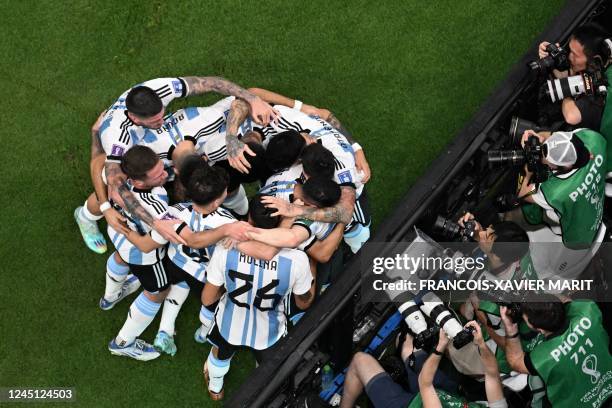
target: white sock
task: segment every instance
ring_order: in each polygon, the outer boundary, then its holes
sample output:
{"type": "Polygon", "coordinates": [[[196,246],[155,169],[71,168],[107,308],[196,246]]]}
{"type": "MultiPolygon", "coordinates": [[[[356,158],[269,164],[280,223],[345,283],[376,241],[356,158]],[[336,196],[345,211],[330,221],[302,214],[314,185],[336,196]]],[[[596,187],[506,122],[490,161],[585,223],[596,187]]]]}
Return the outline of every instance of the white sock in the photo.
{"type": "Polygon", "coordinates": [[[120,295],[122,286],[125,281],[129,271],[129,266],[120,264],[115,259],[115,255],[114,253],[109,256],[107,261],[106,274],[106,282],[104,298],[108,301],[115,301],[120,295]]]}
{"type": "Polygon", "coordinates": [[[204,333],[208,333],[213,321],[214,315],[214,311],[210,309],[205,306],[201,306],[200,312],[199,315],[200,320],[205,329],[204,333]]]}
{"type": "Polygon", "coordinates": [[[103,218],[103,215],[95,215],[90,212],[87,207],[87,199],[86,201],[79,212],[79,217],[84,221],[95,222],[103,218]]]}
{"type": "Polygon", "coordinates": [[[169,292],[166,297],[163,308],[159,329],[159,331],[163,331],[172,336],[175,334],[175,322],[178,314],[189,293],[189,287],[185,281],[171,285],[169,292]]]}
{"type": "Polygon", "coordinates": [[[135,340],[148,326],[153,320],[159,309],[161,304],[152,301],[145,296],[144,292],[141,292],[140,294],[131,305],[129,310],[127,319],[118,334],[115,341],[121,347],[132,344],[135,340]]]}
{"type": "Polygon", "coordinates": [[[223,388],[223,379],[229,370],[230,366],[231,358],[227,360],[220,360],[214,357],[211,350],[209,354],[207,361],[207,365],[209,377],[209,389],[216,393],[220,392],[223,388]]]}
{"type": "Polygon", "coordinates": [[[232,197],[228,198],[223,202],[223,206],[227,208],[231,209],[240,215],[245,215],[248,211],[248,200],[243,186],[241,185],[236,193],[232,197]]]}

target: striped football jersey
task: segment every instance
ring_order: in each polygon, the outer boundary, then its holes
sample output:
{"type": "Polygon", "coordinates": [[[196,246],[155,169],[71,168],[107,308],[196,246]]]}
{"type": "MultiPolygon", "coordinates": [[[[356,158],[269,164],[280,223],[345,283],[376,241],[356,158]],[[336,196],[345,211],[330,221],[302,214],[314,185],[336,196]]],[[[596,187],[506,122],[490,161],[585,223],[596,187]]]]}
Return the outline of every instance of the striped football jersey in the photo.
{"type": "MultiPolygon", "coordinates": [[[[169,212],[173,217],[183,221],[177,228],[177,234],[185,227],[189,227],[193,232],[199,232],[214,229],[225,224],[236,222],[236,220],[230,212],[221,207],[209,214],[202,214],[196,211],[190,203],[182,203],[173,205],[169,208],[169,212]]],[[[206,282],[206,268],[210,259],[215,249],[215,245],[211,245],[205,248],[197,249],[190,248],[181,244],[170,243],[168,250],[168,257],[174,264],[197,279],[202,282],[206,282]]]]}
{"type": "MultiPolygon", "coordinates": [[[[134,265],[151,265],[160,261],[166,255],[166,246],[161,247],[147,253],[144,253],[126,239],[124,235],[119,233],[109,225],[107,229],[108,234],[113,244],[123,260],[134,265]]],[[[131,187],[131,191],[142,207],[150,214],[159,219],[167,219],[171,218],[168,211],[168,196],[166,190],[162,187],[155,187],[151,189],[140,189],[131,187]]],[[[116,205],[113,205],[127,221],[127,224],[130,229],[143,235],[151,233],[151,227],[122,208],[116,205]]]]}
{"type": "MultiPolygon", "coordinates": [[[[128,118],[125,101],[130,90],[126,91],[108,108],[103,117],[99,132],[101,144],[109,162],[120,162],[122,155],[133,145],[139,140],[143,138],[147,132],[154,130],[137,125],[128,118]]],[[[136,85],[139,86],[145,86],[153,89],[161,99],[164,107],[168,105],[174,99],[186,96],[188,92],[187,86],[185,82],[182,78],[158,78],[136,85]]]]}
{"type": "Polygon", "coordinates": [[[215,321],[221,334],[226,341],[233,345],[250,347],[259,350],[267,349],[276,343],[286,332],[285,300],[293,293],[299,295],[307,293],[310,289],[312,282],[312,277],[307,256],[304,252],[293,249],[283,249],[270,261],[258,260],[243,254],[235,249],[228,249],[218,246],[209,264],[207,280],[210,284],[226,287],[226,292],[221,299],[215,315],[215,321]]]}

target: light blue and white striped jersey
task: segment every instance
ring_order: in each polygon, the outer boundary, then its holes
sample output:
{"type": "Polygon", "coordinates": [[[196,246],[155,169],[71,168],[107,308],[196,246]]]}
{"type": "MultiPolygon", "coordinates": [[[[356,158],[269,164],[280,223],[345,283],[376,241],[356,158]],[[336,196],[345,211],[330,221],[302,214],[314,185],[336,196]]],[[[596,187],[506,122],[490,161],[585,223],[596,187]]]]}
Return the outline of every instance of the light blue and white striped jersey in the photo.
{"type": "Polygon", "coordinates": [[[266,146],[270,139],[279,133],[289,130],[294,130],[308,133],[313,137],[333,154],[335,158],[335,165],[334,180],[340,185],[355,185],[357,197],[359,197],[363,189],[362,177],[357,172],[355,165],[355,154],[352,147],[344,135],[343,135],[331,125],[319,117],[315,116],[309,116],[304,113],[288,107],[280,105],[273,106],[281,115],[278,124],[272,123],[263,128],[254,127],[265,136],[263,144],[266,146]]]}
{"type": "Polygon", "coordinates": [[[188,107],[177,111],[165,117],[163,126],[159,129],[146,129],[136,143],[150,147],[164,162],[165,167],[172,167],[173,163],[170,158],[175,147],[184,140],[189,140],[193,142],[199,154],[206,154],[211,163],[227,156],[225,142],[226,120],[222,110],[212,107],[188,107]]]}
{"type": "MultiPolygon", "coordinates": [[[[225,224],[232,223],[237,221],[230,212],[220,207],[215,211],[209,214],[203,215],[196,211],[190,203],[181,203],[169,207],[169,211],[170,215],[184,222],[176,227],[179,234],[183,227],[188,227],[194,232],[199,232],[214,229],[225,224]]],[[[181,244],[170,243],[168,250],[168,257],[174,264],[197,279],[202,282],[206,282],[206,267],[210,258],[215,250],[215,245],[211,245],[205,248],[197,249],[190,248],[181,244]]]]}
{"type": "MultiPolygon", "coordinates": [[[[124,235],[117,232],[109,225],[107,229],[108,234],[113,244],[123,260],[131,264],[138,265],[151,265],[160,261],[166,255],[166,247],[165,245],[147,253],[141,251],[129,241],[124,235]]],[[[155,187],[151,189],[140,189],[131,187],[131,190],[140,204],[148,213],[153,215],[156,219],[170,219],[171,217],[168,211],[168,196],[166,190],[162,187],[155,187]]],[[[152,233],[151,227],[122,208],[115,206],[126,219],[128,227],[132,230],[138,232],[142,235],[152,233]]],[[[158,236],[155,240],[160,243],[165,242],[158,236]]]]}
{"type": "MultiPolygon", "coordinates": [[[[270,195],[281,198],[286,201],[293,202],[293,194],[295,185],[302,182],[303,177],[301,164],[296,164],[288,168],[280,171],[274,174],[267,179],[264,185],[259,191],[260,194],[270,195]]],[[[333,229],[336,224],[299,219],[292,225],[298,225],[307,229],[309,233],[309,237],[296,248],[306,250],[314,243],[316,239],[321,240],[325,239],[333,229]]]]}
{"type": "MultiPolygon", "coordinates": [[[[99,132],[101,144],[107,156],[107,161],[119,163],[123,154],[133,145],[139,140],[143,138],[146,132],[152,130],[135,124],[128,117],[125,102],[127,95],[131,89],[129,89],[122,94],[108,109],[103,117],[99,132]]],[[[158,78],[137,85],[152,88],[161,99],[164,107],[176,98],[185,97],[188,93],[188,89],[185,81],[181,78],[158,78]]]]}
{"type": "Polygon", "coordinates": [[[215,315],[215,321],[223,338],[231,344],[239,346],[246,346],[259,350],[267,349],[276,343],[286,332],[285,299],[292,294],[303,295],[311,289],[312,277],[307,256],[304,252],[293,249],[283,249],[270,261],[258,260],[243,254],[235,249],[227,249],[218,245],[208,267],[208,282],[217,286],[225,286],[227,292],[222,297],[215,315]]]}

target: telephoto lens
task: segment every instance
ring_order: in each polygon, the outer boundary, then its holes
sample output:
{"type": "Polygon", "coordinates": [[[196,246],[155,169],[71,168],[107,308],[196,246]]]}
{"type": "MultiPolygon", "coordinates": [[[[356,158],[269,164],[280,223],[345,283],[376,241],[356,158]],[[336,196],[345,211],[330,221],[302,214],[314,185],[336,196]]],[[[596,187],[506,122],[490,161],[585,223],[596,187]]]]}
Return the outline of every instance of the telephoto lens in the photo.
{"type": "Polygon", "coordinates": [[[414,346],[420,349],[431,343],[437,332],[436,327],[429,327],[419,307],[413,300],[401,304],[398,308],[399,311],[411,332],[414,334],[414,346]]]}
{"type": "Polygon", "coordinates": [[[510,139],[513,141],[519,142],[523,135],[526,130],[532,130],[536,132],[544,130],[534,122],[520,118],[517,116],[513,116],[510,123],[509,132],[510,139]]]}
{"type": "Polygon", "coordinates": [[[423,303],[421,309],[426,315],[436,322],[436,324],[442,328],[449,338],[453,340],[453,344],[456,349],[460,349],[473,340],[473,336],[472,333],[463,329],[463,327],[450,311],[445,307],[440,299],[433,292],[429,292],[422,297],[423,303]]]}

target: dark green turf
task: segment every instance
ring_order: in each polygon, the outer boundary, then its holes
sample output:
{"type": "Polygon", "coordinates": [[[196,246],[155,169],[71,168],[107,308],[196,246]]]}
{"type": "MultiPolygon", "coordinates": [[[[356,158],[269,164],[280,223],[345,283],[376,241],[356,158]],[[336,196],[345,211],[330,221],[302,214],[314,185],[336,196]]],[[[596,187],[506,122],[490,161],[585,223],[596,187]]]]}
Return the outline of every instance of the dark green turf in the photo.
{"type": "MultiPolygon", "coordinates": [[[[402,0],[376,3],[366,1],[340,2],[318,1],[302,2],[168,2],[94,1],[62,2],[22,1],[4,2],[0,38],[0,82],[2,89],[0,208],[2,301],[1,305],[0,386],[76,386],[78,406],[210,406],[199,371],[207,349],[191,341],[197,323],[197,303],[191,299],[178,321],[178,356],[145,363],[110,356],[105,345],[120,328],[130,302],[124,302],[109,312],[101,312],[96,305],[103,291],[105,258],[86,250],[71,216],[74,208],[82,203],[91,189],[88,175],[89,127],[100,111],[132,84],[160,76],[191,75],[221,75],[243,85],[265,87],[333,110],[364,146],[374,174],[368,186],[376,220],[380,221],[474,112],[563,4],[560,0],[487,2],[483,0],[422,2],[402,0]]],[[[250,355],[237,355],[226,383],[229,391],[237,387],[253,364],[250,355]]],[[[156,324],[143,336],[151,341],[156,324]]]]}

